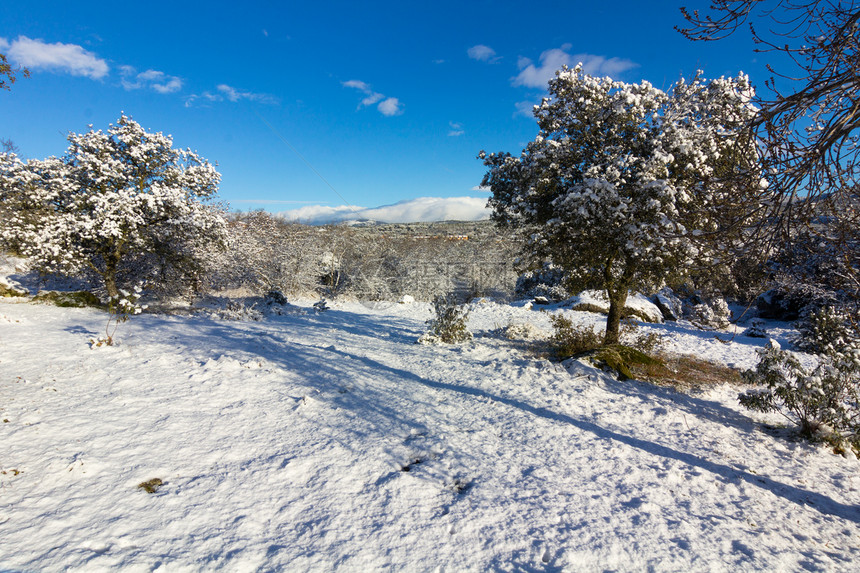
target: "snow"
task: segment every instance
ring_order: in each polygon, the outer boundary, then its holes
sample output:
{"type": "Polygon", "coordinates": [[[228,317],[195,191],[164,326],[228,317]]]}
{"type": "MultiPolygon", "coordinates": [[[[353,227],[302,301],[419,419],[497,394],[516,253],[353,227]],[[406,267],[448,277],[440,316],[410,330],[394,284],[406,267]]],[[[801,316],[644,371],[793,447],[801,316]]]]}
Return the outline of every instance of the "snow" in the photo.
{"type": "MultiPolygon", "coordinates": [[[[857,461],[837,456],[824,447],[793,439],[790,431],[773,426],[780,419],[746,411],[737,404],[738,387],[719,386],[688,394],[639,382],[620,382],[580,362],[551,363],[495,333],[509,324],[530,324],[530,332],[550,331],[549,315],[525,304],[471,303],[470,326],[476,338],[465,345],[417,345],[431,311],[427,303],[376,305],[329,301],[332,310],[314,313],[310,299],[256,323],[224,320],[205,314],[182,316],[142,314],[119,326],[119,346],[90,348],[87,341],[104,331],[105,313],[3,301],[0,313],[0,570],[54,571],[367,570],[664,570],[681,571],[792,570],[853,570],[860,555],[860,475],[857,461]],[[155,477],[165,483],[152,495],[136,486],[155,477]]],[[[746,368],[752,366],[764,341],[728,332],[703,332],[683,323],[644,326],[666,335],[670,348],[746,368]]],[[[767,322],[768,333],[786,345],[791,330],[783,323],[767,322]]],[[[559,309],[579,323],[601,323],[600,315],[559,309]]]]}

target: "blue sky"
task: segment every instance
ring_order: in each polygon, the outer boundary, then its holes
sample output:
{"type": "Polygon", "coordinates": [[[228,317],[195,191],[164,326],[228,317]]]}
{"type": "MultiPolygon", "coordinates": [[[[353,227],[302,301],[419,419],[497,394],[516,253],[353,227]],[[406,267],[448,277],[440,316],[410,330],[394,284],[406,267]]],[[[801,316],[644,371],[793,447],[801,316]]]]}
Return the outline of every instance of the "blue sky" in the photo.
{"type": "Polygon", "coordinates": [[[0,11],[0,52],[31,69],[31,78],[18,80],[10,92],[0,92],[0,138],[14,140],[24,157],[60,156],[66,148],[65,133],[109,126],[124,111],[149,130],[172,134],[176,147],[190,147],[217,165],[223,177],[220,196],[235,210],[262,208],[277,212],[313,205],[373,207],[421,197],[487,197],[477,187],[485,170],[476,156],[480,150],[518,152],[538,131],[529,111],[545,92],[546,80],[557,66],[582,60],[590,72],[632,82],[646,79],[661,88],[701,67],[709,78],[746,71],[760,87],[767,76],[746,33],[715,44],[691,43],[672,29],[682,22],[679,6],[707,8],[708,0],[587,2],[541,2],[531,7],[522,2],[487,1],[433,2],[301,2],[151,2],[125,3],[29,1],[0,11]]]}

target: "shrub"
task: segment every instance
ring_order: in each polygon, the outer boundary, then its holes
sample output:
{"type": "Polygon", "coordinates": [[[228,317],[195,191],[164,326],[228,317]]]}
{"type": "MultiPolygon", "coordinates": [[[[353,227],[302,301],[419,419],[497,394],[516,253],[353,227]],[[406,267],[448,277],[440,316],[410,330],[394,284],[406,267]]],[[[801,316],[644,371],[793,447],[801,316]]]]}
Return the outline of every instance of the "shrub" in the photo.
{"type": "Polygon", "coordinates": [[[543,297],[551,301],[557,302],[569,298],[570,294],[563,286],[565,274],[562,268],[545,262],[541,268],[526,271],[517,278],[515,289],[515,293],[518,297],[529,298],[543,297]]]}
{"type": "Polygon", "coordinates": [[[570,319],[562,315],[557,314],[550,317],[554,332],[550,340],[553,356],[559,360],[564,360],[573,356],[594,350],[602,346],[603,336],[591,327],[581,326],[574,326],[570,319]]]}
{"type": "Polygon", "coordinates": [[[742,334],[742,336],[757,338],[767,338],[767,333],[765,324],[763,320],[759,319],[752,319],[750,322],[750,326],[742,334]]]}
{"type": "Polygon", "coordinates": [[[799,334],[793,342],[801,350],[815,354],[831,354],[856,340],[856,335],[850,325],[850,317],[845,313],[831,306],[826,306],[808,314],[797,326],[799,334]]]}
{"type": "Polygon", "coordinates": [[[115,345],[114,336],[119,324],[127,322],[132,315],[140,314],[148,306],[137,303],[141,296],[143,285],[139,284],[134,287],[134,293],[120,289],[118,296],[111,297],[108,303],[108,309],[109,315],[105,330],[105,335],[90,341],[92,347],[109,346],[115,345]]]}
{"type": "Polygon", "coordinates": [[[664,336],[654,331],[640,331],[636,324],[629,320],[622,327],[621,336],[626,346],[631,347],[645,354],[649,355],[659,351],[664,341],[664,336]]]}
{"type": "Polygon", "coordinates": [[[750,409],[766,412],[774,411],[799,424],[802,435],[811,439],[818,432],[833,434],[856,444],[860,435],[860,346],[847,346],[836,352],[820,356],[818,366],[811,370],[804,368],[794,354],[783,350],[771,340],[766,347],[759,351],[761,357],[756,369],[744,373],[744,378],[749,383],[767,386],[762,389],[750,390],[739,395],[740,403],[750,409]]]}
{"type": "Polygon", "coordinates": [[[420,338],[419,342],[426,343],[441,342],[450,344],[466,342],[472,339],[472,334],[467,327],[469,312],[468,308],[463,304],[458,304],[455,298],[451,294],[444,296],[436,296],[433,302],[435,317],[427,321],[429,332],[420,338]]]}
{"type": "Polygon", "coordinates": [[[256,304],[247,305],[240,301],[229,301],[225,307],[217,311],[217,315],[220,319],[227,320],[232,320],[248,322],[255,321],[262,321],[264,317],[263,313],[256,308],[256,304]]]}
{"type": "Polygon", "coordinates": [[[30,302],[37,303],[50,304],[60,307],[68,307],[81,308],[86,307],[105,308],[97,296],[88,291],[59,292],[57,291],[43,291],[34,297],[30,302]]]}

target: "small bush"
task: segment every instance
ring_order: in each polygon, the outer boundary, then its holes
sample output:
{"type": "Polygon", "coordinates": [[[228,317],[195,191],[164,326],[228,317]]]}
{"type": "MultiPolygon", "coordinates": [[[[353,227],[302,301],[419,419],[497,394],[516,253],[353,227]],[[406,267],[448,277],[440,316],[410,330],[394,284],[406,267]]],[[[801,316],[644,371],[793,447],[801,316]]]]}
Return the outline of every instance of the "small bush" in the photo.
{"type": "Polygon", "coordinates": [[[138,484],[138,489],[141,489],[148,493],[152,494],[157,492],[157,490],[165,483],[159,478],[154,478],[138,484]]]}
{"type": "Polygon", "coordinates": [[[429,332],[420,338],[419,342],[425,343],[440,342],[450,344],[466,342],[472,339],[472,334],[467,327],[469,311],[465,305],[458,304],[453,296],[449,295],[445,296],[436,296],[433,302],[435,317],[427,321],[429,332]]]}
{"type": "Polygon", "coordinates": [[[804,369],[794,354],[780,349],[772,340],[765,348],[759,351],[761,357],[756,369],[744,373],[744,377],[750,384],[765,385],[763,389],[750,390],[739,395],[740,403],[750,409],[765,412],[777,412],[799,425],[802,436],[812,438],[818,433],[836,435],[855,444],[860,436],[860,350],[857,346],[846,347],[829,355],[820,355],[818,366],[811,370],[804,369]]]}
{"type": "Polygon", "coordinates": [[[545,332],[530,323],[509,323],[508,325],[495,331],[507,340],[533,340],[545,337],[545,332]]]}
{"type": "Polygon", "coordinates": [[[650,355],[658,351],[663,344],[664,340],[664,336],[654,331],[644,331],[640,330],[637,324],[630,317],[626,317],[622,323],[620,335],[626,346],[631,347],[645,354],[650,355]]]}
{"type": "Polygon", "coordinates": [[[97,296],[88,291],[61,292],[55,291],[45,291],[36,295],[31,302],[35,303],[50,304],[59,307],[68,307],[81,308],[86,307],[105,308],[97,296]]]}
{"type": "Polygon", "coordinates": [[[760,319],[754,319],[750,321],[750,327],[745,330],[742,334],[742,336],[757,338],[767,338],[767,333],[764,321],[760,319]]]}
{"type": "Polygon", "coordinates": [[[224,320],[232,320],[249,322],[252,321],[262,321],[264,317],[263,313],[258,310],[255,304],[247,305],[239,301],[229,301],[226,306],[217,312],[217,316],[224,320]]]}
{"type": "Polygon", "coordinates": [[[815,354],[825,354],[829,355],[851,343],[856,341],[856,334],[851,325],[850,315],[830,306],[826,306],[808,314],[797,326],[799,334],[793,342],[800,350],[815,354]]]}
{"type": "Polygon", "coordinates": [[[554,332],[550,339],[551,351],[556,359],[561,360],[600,348],[603,342],[603,336],[592,327],[580,326],[574,326],[570,319],[562,315],[557,314],[550,317],[554,332]]]}
{"type": "Polygon", "coordinates": [[[570,294],[564,286],[565,273],[561,267],[546,262],[540,269],[526,271],[516,279],[515,294],[522,298],[529,298],[544,297],[550,301],[558,302],[569,298],[570,294]]]}
{"type": "Polygon", "coordinates": [[[121,289],[119,295],[110,299],[108,303],[108,318],[105,330],[105,335],[90,341],[91,347],[114,346],[114,336],[119,324],[126,322],[134,315],[139,314],[148,307],[139,303],[143,288],[142,283],[135,286],[133,293],[121,289]]]}

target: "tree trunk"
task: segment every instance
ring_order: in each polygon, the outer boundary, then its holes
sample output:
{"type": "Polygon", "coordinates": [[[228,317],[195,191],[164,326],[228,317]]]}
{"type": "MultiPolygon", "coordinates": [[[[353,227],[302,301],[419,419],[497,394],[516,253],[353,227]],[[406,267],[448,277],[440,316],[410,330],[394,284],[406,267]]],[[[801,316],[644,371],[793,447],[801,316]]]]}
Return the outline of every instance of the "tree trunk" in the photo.
{"type": "Polygon", "coordinates": [[[620,340],[620,325],[623,311],[626,301],[628,295],[628,291],[626,287],[615,289],[607,289],[607,293],[610,303],[604,340],[604,344],[608,345],[613,344],[618,344],[620,340]]]}
{"type": "Polygon", "coordinates": [[[102,275],[108,297],[115,298],[119,296],[119,292],[116,279],[119,261],[119,256],[112,253],[105,258],[105,269],[102,275]]]}

